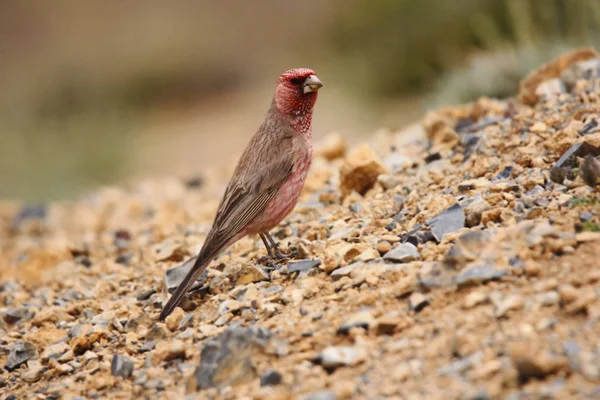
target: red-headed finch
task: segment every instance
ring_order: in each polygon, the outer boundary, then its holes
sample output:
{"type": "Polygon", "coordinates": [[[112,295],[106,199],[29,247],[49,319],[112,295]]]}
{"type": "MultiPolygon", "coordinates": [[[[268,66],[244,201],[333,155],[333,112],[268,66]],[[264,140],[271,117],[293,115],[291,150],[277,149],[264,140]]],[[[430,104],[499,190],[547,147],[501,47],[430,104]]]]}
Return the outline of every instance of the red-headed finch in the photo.
{"type": "Polygon", "coordinates": [[[300,68],[287,71],[279,77],[271,105],[261,126],[251,139],[240,159],[226,189],[217,211],[213,225],[193,266],[160,313],[162,321],[177,307],[188,290],[215,257],[226,248],[246,235],[259,234],[271,257],[282,256],[269,232],[283,220],[294,208],[312,162],[311,123],[313,110],[319,89],[323,86],[313,70],[300,68]]]}

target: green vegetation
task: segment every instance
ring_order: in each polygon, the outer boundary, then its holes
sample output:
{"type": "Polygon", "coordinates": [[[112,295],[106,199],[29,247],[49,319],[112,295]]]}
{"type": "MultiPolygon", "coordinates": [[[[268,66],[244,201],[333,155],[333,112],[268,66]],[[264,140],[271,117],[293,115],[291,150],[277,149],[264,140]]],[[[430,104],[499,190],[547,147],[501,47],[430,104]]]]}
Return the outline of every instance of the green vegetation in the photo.
{"type": "Polygon", "coordinates": [[[370,89],[376,94],[395,96],[413,92],[432,91],[430,102],[436,104],[470,101],[482,95],[500,97],[514,93],[520,78],[528,71],[569,48],[597,43],[600,30],[600,2],[596,0],[472,0],[450,1],[426,0],[386,0],[375,2],[368,0],[358,0],[357,6],[346,8],[344,17],[334,36],[335,46],[346,60],[340,64],[352,74],[370,71],[371,84],[370,89]]]}
{"type": "Polygon", "coordinates": [[[28,201],[34,202],[65,198],[75,195],[84,188],[89,188],[100,184],[112,182],[126,172],[132,152],[132,138],[130,132],[129,118],[116,110],[110,111],[94,110],[66,118],[51,120],[39,120],[28,125],[24,123],[13,125],[15,130],[6,127],[0,136],[0,198],[18,198],[28,201]]]}
{"type": "Polygon", "coordinates": [[[583,231],[596,232],[600,232],[600,225],[596,223],[589,221],[587,221],[582,224],[582,229],[583,231]]]}

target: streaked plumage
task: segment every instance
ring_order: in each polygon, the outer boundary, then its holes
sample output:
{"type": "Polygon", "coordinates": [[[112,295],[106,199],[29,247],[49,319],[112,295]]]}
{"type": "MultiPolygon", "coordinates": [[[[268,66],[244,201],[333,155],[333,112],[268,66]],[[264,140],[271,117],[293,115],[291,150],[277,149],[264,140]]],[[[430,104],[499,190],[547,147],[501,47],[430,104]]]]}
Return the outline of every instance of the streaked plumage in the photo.
{"type": "Polygon", "coordinates": [[[181,301],[187,291],[214,258],[223,250],[244,236],[251,234],[265,234],[281,222],[294,208],[312,161],[311,126],[313,108],[317,97],[317,92],[322,84],[311,69],[294,69],[285,72],[278,80],[273,100],[263,123],[250,141],[240,159],[227,187],[218,209],[214,222],[194,265],[161,312],[160,319],[166,318],[181,301]]]}

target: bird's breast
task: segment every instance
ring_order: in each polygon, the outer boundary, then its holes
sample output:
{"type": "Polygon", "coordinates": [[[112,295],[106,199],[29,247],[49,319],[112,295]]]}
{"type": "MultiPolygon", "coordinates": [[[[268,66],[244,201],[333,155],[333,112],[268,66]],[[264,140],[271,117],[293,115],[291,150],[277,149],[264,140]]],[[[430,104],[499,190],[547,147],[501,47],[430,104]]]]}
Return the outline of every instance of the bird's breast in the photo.
{"type": "Polygon", "coordinates": [[[270,202],[266,206],[263,212],[253,221],[251,230],[257,233],[271,229],[277,225],[292,211],[295,206],[300,194],[312,162],[312,149],[310,146],[302,149],[298,156],[296,165],[291,174],[283,184],[270,202]]]}

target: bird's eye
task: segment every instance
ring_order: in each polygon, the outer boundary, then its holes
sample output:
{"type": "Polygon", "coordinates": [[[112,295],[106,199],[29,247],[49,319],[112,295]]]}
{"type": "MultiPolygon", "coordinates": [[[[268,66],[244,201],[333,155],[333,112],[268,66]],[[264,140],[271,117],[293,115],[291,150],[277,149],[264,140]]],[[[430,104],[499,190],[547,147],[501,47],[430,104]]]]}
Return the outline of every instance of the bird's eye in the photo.
{"type": "Polygon", "coordinates": [[[295,85],[298,85],[302,83],[302,79],[300,78],[294,78],[290,79],[290,82],[295,85]]]}

